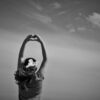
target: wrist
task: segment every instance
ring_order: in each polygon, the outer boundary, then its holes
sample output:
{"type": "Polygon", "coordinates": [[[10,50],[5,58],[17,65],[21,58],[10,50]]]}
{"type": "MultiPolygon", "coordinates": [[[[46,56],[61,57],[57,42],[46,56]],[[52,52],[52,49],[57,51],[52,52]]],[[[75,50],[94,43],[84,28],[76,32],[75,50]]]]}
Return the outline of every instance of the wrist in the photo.
{"type": "Polygon", "coordinates": [[[26,39],[25,38],[24,43],[26,43],[30,40],[26,39]]]}
{"type": "Polygon", "coordinates": [[[42,45],[42,41],[40,40],[39,41],[42,45]]]}

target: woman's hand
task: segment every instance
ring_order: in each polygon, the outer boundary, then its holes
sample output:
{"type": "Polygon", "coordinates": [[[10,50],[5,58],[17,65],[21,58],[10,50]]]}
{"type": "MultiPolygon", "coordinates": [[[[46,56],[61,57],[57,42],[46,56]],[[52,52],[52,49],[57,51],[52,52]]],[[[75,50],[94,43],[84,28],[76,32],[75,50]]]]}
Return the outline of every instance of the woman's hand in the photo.
{"type": "Polygon", "coordinates": [[[32,35],[28,35],[25,39],[24,41],[27,41],[25,42],[30,41],[31,41],[32,35]]]}
{"type": "Polygon", "coordinates": [[[41,41],[38,35],[28,35],[25,39],[24,41],[26,42],[29,41],[39,41],[40,42],[41,41]]]}
{"type": "Polygon", "coordinates": [[[35,41],[42,42],[39,36],[38,35],[33,35],[32,37],[34,42],[35,41]]]}

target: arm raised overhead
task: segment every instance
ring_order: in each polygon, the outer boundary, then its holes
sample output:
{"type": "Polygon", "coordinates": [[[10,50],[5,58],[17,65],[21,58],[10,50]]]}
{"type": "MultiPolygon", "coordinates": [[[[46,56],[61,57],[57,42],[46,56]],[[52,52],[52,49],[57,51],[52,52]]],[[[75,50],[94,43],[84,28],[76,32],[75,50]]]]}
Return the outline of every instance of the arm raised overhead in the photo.
{"type": "Polygon", "coordinates": [[[28,41],[31,41],[32,35],[28,35],[23,42],[19,52],[18,62],[18,66],[17,69],[21,68],[22,64],[22,60],[24,52],[25,46],[28,41]]]}
{"type": "Polygon", "coordinates": [[[44,46],[43,42],[38,35],[35,35],[33,36],[35,40],[39,42],[41,46],[43,59],[39,69],[38,72],[38,73],[42,73],[46,63],[47,59],[46,51],[44,46]]]}

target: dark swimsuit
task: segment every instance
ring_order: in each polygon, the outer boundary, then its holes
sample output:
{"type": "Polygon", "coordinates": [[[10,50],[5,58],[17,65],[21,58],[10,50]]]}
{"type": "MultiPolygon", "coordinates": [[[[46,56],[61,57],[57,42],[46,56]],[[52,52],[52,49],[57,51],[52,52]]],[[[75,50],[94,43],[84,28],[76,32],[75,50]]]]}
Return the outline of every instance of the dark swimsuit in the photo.
{"type": "Polygon", "coordinates": [[[42,82],[44,78],[42,77],[40,76],[42,75],[38,76],[37,73],[35,75],[25,76],[20,76],[19,77],[18,72],[16,72],[15,78],[17,81],[17,83],[19,87],[19,100],[23,100],[23,97],[25,99],[34,98],[41,93],[42,87],[42,82]]]}

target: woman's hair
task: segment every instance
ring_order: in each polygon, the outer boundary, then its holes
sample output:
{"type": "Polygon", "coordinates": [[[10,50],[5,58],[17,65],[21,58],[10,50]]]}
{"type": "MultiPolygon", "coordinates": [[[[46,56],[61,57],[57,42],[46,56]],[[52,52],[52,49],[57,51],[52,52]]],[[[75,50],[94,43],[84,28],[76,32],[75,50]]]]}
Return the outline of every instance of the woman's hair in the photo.
{"type": "Polygon", "coordinates": [[[30,57],[30,58],[27,58],[25,59],[23,64],[25,65],[23,66],[27,66],[29,62],[30,59],[32,59],[33,62],[36,62],[36,59],[30,57]]]}

